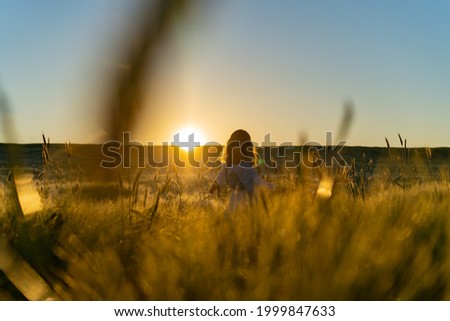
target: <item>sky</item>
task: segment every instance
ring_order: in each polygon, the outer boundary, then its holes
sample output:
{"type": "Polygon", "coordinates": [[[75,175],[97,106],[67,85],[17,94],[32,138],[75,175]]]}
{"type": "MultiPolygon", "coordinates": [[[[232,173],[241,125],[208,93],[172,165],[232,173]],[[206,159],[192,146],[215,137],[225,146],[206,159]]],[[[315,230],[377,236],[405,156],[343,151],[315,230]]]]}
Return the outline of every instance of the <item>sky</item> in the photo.
{"type": "MultiPolygon", "coordinates": [[[[195,7],[175,27],[159,54],[143,109],[132,132],[132,139],[141,142],[171,142],[174,134],[189,126],[203,142],[213,141],[224,144],[234,129],[245,128],[256,143],[262,143],[268,133],[277,144],[311,141],[325,143],[326,131],[337,132],[342,119],[344,103],[353,102],[354,117],[346,139],[349,146],[384,146],[386,136],[391,142],[391,146],[399,146],[398,133],[407,140],[409,146],[450,146],[450,13],[450,1],[400,0],[354,1],[346,0],[241,0],[205,1],[194,2],[195,7]]],[[[8,100],[15,134],[0,132],[0,142],[39,143],[43,132],[55,142],[100,143],[106,138],[101,93],[108,85],[104,67],[114,63],[115,52],[120,52],[119,40],[134,23],[130,8],[131,0],[0,0],[0,90],[8,100]]]]}

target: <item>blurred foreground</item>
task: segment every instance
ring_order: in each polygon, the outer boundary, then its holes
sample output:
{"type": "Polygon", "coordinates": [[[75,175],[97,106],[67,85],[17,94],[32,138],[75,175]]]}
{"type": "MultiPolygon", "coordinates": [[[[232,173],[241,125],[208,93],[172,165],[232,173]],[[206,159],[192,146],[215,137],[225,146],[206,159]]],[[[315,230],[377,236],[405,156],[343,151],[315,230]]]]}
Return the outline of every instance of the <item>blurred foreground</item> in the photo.
{"type": "Polygon", "coordinates": [[[42,200],[42,205],[32,216],[25,213],[19,184],[8,168],[3,167],[0,216],[1,246],[0,298],[6,300],[43,300],[48,299],[81,300],[444,300],[450,299],[450,260],[446,254],[449,250],[450,214],[450,178],[448,165],[448,150],[435,151],[430,161],[427,153],[421,154],[422,165],[405,158],[402,150],[380,149],[378,158],[371,161],[358,150],[350,157],[349,165],[332,169],[320,168],[277,169],[261,168],[261,175],[276,185],[275,193],[263,194],[250,206],[233,213],[226,212],[228,194],[209,195],[208,188],[216,170],[206,168],[183,170],[172,167],[160,169],[109,170],[109,180],[91,175],[89,168],[81,166],[70,153],[58,155],[57,149],[50,149],[50,157],[46,162],[23,168],[35,174],[30,181],[42,200]],[[435,156],[442,153],[439,167],[435,156]]]}

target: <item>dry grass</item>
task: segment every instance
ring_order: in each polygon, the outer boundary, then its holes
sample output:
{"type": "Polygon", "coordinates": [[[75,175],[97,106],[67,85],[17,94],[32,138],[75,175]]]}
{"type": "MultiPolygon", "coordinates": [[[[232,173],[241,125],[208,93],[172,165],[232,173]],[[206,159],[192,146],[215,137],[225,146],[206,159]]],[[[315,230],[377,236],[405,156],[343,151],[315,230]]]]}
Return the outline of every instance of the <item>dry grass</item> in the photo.
{"type": "MultiPolygon", "coordinates": [[[[72,300],[395,300],[450,300],[449,261],[446,254],[449,247],[450,188],[447,182],[440,180],[408,188],[400,188],[380,174],[365,184],[364,197],[350,186],[356,182],[349,174],[349,170],[335,171],[333,190],[331,198],[318,199],[313,192],[321,173],[311,174],[304,168],[301,177],[290,175],[268,176],[278,188],[273,193],[262,195],[251,205],[232,213],[226,211],[227,195],[213,196],[207,193],[207,173],[179,173],[173,170],[157,174],[149,170],[134,173],[122,185],[69,180],[61,181],[56,174],[41,187],[45,208],[44,212],[25,224],[14,220],[14,212],[18,210],[8,192],[10,185],[4,189],[1,228],[12,244],[47,281],[61,298],[72,300]]],[[[23,298],[3,276],[1,289],[19,299],[23,298]]],[[[358,168],[352,168],[353,174],[362,173],[358,168]]]]}

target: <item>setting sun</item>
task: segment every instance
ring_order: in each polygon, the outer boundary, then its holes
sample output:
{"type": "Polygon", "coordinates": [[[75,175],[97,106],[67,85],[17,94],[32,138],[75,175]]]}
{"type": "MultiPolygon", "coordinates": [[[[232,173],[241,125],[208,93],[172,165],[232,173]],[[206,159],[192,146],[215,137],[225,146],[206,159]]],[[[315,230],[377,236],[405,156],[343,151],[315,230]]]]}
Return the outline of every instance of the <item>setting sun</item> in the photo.
{"type": "Polygon", "coordinates": [[[197,147],[205,144],[206,142],[205,137],[202,131],[197,128],[191,126],[187,126],[181,128],[173,133],[170,141],[173,146],[179,146],[183,150],[187,151],[191,148],[197,147]]]}

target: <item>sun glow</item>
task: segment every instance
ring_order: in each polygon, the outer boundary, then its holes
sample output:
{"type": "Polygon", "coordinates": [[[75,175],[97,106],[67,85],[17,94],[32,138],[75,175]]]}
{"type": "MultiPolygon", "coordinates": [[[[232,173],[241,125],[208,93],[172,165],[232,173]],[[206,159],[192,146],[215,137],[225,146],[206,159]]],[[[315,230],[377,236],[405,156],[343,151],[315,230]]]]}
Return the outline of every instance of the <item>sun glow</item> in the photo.
{"type": "Polygon", "coordinates": [[[205,137],[200,129],[193,127],[189,126],[181,128],[173,133],[171,140],[173,146],[178,146],[182,149],[186,151],[192,150],[195,147],[203,146],[206,142],[205,137]]]}

